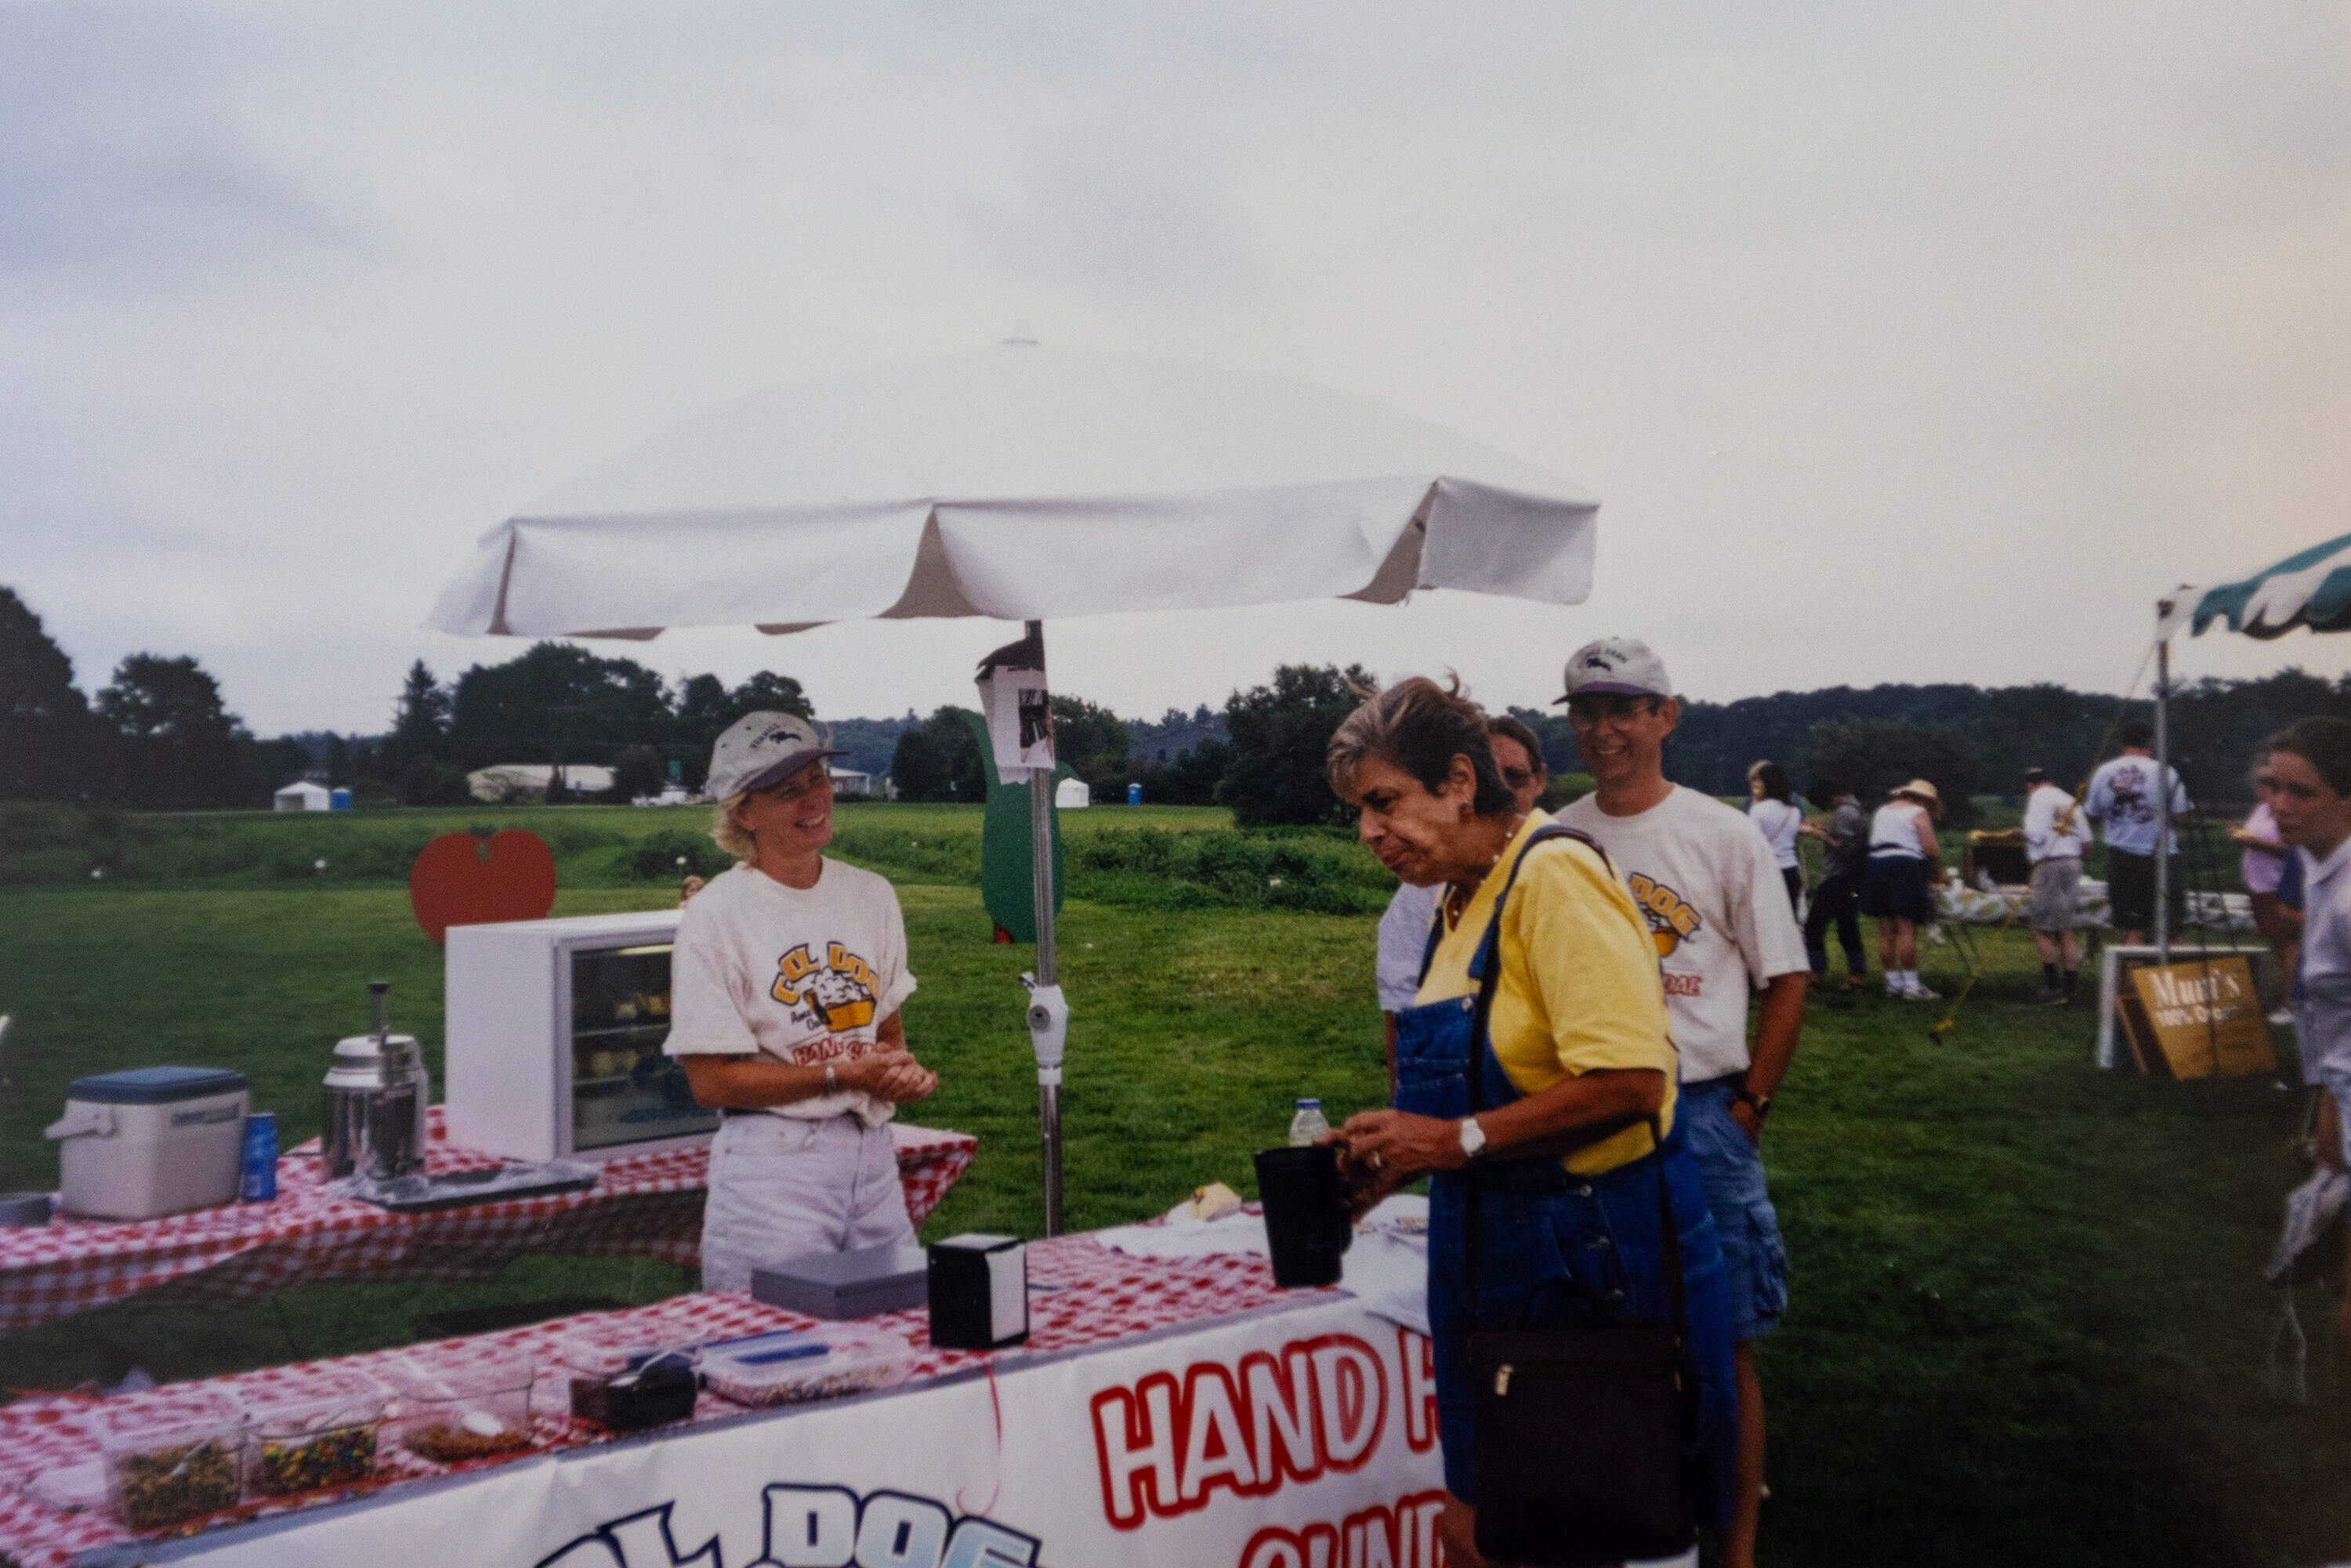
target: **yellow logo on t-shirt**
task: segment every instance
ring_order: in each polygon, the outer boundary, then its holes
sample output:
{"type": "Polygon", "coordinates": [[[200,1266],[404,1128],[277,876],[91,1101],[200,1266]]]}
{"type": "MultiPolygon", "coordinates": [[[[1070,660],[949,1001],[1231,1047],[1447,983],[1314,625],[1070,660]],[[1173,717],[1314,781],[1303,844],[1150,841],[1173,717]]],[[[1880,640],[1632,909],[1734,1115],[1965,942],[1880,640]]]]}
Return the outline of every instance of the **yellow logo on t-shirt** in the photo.
{"type": "Polygon", "coordinates": [[[1626,876],[1627,887],[1647,920],[1660,959],[1672,955],[1682,942],[1694,935],[1703,924],[1699,915],[1677,891],[1643,873],[1634,873],[1626,876]]]}
{"type": "Polygon", "coordinates": [[[820,963],[804,943],[782,955],[770,996],[785,1005],[806,1008],[831,1032],[843,1032],[872,1023],[875,1011],[874,988],[878,978],[866,960],[846,949],[842,943],[831,942],[820,963]]]}

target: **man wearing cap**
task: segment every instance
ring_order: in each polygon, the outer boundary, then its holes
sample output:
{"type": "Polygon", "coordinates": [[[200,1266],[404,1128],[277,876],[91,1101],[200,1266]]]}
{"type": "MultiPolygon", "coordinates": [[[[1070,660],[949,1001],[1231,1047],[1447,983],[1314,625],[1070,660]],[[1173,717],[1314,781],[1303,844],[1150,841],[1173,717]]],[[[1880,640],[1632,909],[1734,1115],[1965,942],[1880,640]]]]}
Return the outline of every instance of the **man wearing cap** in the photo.
{"type": "MultiPolygon", "coordinates": [[[[2158,833],[2166,805],[2174,824],[2184,824],[2191,804],[2175,770],[2160,766],[2151,755],[2152,726],[2135,720],[2123,727],[2121,755],[2102,765],[2094,775],[2083,805],[2087,815],[2098,822],[2105,841],[2111,920],[2123,945],[2142,945],[2154,921],[2155,856],[2159,837],[2168,838],[2168,853],[2177,857],[2178,835],[2158,833]]],[[[2167,882],[2168,929],[2176,933],[2183,923],[2184,890],[2175,862],[2167,882]]]]}
{"type": "Polygon", "coordinates": [[[753,1268],[808,1253],[871,1248],[914,1240],[887,1124],[897,1105],[928,1095],[937,1080],[907,1051],[900,1009],[914,989],[900,906],[885,879],[821,855],[832,834],[829,749],[804,718],[761,711],[737,721],[716,742],[705,789],[716,801],[711,837],[739,862],[697,893],[682,914],[673,956],[672,1027],[664,1050],[680,1060],[698,1103],[721,1108],[724,1118],[712,1149],[702,1249],[704,1285],[710,1290],[747,1290],[753,1268]]]}
{"type": "Polygon", "coordinates": [[[2032,766],[2023,775],[2027,799],[2022,826],[2032,877],[2027,923],[2041,961],[2043,982],[2040,1003],[2051,1006],[2070,1005],[2077,996],[2080,957],[2074,932],[2076,895],[2090,831],[2075,799],[2049,781],[2043,769],[2032,766]]]}
{"type": "Polygon", "coordinates": [[[1593,793],[1560,810],[1557,820],[1589,835],[1604,849],[1646,915],[1656,945],[1679,1065],[1683,1109],[1675,1128],[1697,1158],[1720,1239],[1733,1307],[1740,1421],[1736,1494],[1722,1561],[1735,1568],[1752,1568],[1766,1438],[1764,1410],[1751,1341],[1776,1326],[1786,1303],[1785,1257],[1759,1152],[1762,1124],[1798,1042],[1811,967],[1771,848],[1744,814],[1703,793],[1669,783],[1661,771],[1664,744],[1678,721],[1679,706],[1661,661],[1637,639],[1609,637],[1580,648],[1566,664],[1564,701],[1593,793]],[[1751,1052],[1747,1030],[1750,989],[1762,990],[1762,1003],[1751,1052]]]}

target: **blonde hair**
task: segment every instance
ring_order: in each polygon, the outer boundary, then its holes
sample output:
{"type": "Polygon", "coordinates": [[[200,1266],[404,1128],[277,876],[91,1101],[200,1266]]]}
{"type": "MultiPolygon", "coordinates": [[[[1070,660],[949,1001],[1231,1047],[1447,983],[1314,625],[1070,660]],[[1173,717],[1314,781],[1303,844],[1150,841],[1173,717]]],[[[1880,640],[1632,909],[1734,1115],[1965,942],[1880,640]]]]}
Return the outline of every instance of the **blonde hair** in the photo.
{"type": "Polygon", "coordinates": [[[748,791],[737,793],[715,804],[709,836],[721,850],[740,862],[752,862],[757,857],[756,837],[739,825],[732,812],[748,798],[748,791]]]}

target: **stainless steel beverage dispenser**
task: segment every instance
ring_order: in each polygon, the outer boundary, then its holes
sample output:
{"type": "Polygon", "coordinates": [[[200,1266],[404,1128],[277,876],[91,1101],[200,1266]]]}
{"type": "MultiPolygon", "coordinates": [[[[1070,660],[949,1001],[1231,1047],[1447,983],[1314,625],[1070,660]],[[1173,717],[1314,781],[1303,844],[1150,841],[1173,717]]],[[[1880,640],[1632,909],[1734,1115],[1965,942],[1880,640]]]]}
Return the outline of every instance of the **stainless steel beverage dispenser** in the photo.
{"type": "Polygon", "coordinates": [[[377,1180],[390,1180],[422,1170],[426,1144],[429,1084],[418,1040],[412,1035],[390,1033],[386,1019],[385,997],[390,982],[371,981],[372,1032],[338,1040],[324,1084],[324,1126],[320,1146],[322,1176],[329,1180],[358,1172],[377,1180]]]}

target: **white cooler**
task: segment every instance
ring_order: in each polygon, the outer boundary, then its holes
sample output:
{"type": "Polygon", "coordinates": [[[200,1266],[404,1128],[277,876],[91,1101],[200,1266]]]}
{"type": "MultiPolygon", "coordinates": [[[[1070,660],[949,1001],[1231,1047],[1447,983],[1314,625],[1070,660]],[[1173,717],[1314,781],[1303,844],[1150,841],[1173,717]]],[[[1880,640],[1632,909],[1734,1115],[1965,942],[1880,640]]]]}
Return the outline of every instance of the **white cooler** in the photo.
{"type": "Polygon", "coordinates": [[[92,1218],[142,1219],[233,1202],[239,1195],[244,1127],[248,1103],[248,1080],[235,1071],[183,1067],[155,1067],[86,1076],[71,1083],[64,1117],[46,1129],[46,1137],[60,1143],[60,1210],[92,1218]]]}

